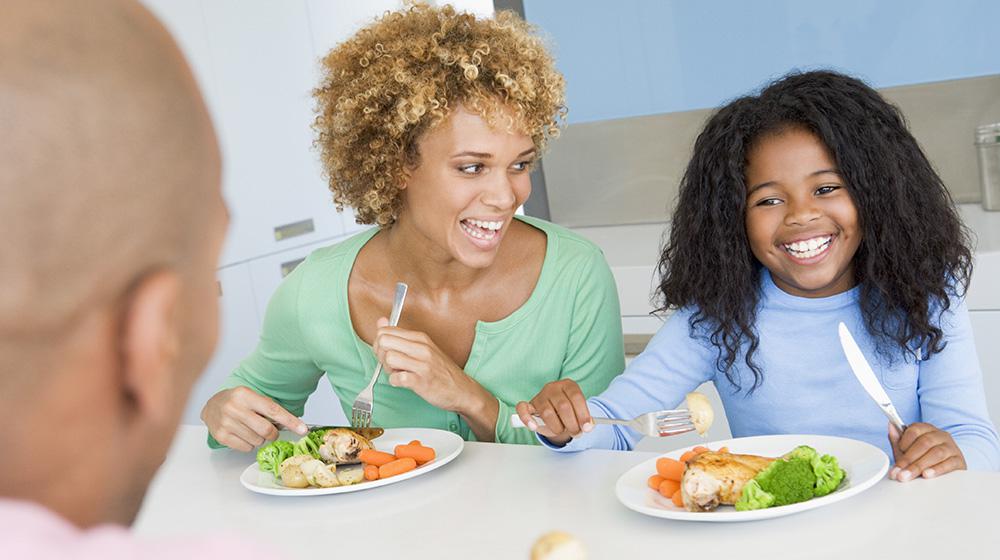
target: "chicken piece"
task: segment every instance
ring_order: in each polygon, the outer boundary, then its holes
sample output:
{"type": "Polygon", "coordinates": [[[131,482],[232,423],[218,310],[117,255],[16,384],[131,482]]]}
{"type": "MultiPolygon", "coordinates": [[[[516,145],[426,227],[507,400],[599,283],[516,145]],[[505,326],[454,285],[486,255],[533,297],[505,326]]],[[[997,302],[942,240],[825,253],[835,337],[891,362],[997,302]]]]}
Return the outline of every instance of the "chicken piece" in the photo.
{"type": "Polygon", "coordinates": [[[326,463],[335,464],[351,464],[360,462],[359,456],[361,451],[365,449],[375,449],[370,440],[353,430],[345,428],[334,428],[328,430],[322,437],[323,442],[317,451],[326,463]]]}
{"type": "Polygon", "coordinates": [[[681,482],[681,494],[685,508],[690,511],[712,511],[719,505],[733,505],[739,500],[744,485],[770,464],[776,458],[737,454],[713,452],[709,451],[700,454],[688,461],[681,482]]]}

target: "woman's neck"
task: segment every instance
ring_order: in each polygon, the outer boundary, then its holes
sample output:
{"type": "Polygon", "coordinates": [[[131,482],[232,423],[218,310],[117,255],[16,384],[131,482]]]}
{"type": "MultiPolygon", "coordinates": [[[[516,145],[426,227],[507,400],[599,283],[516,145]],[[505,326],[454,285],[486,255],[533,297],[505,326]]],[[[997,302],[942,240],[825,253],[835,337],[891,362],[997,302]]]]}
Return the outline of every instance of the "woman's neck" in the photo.
{"type": "Polygon", "coordinates": [[[425,235],[402,215],[392,227],[384,231],[386,247],[387,267],[396,278],[405,279],[414,287],[425,293],[444,292],[463,290],[477,283],[490,270],[473,268],[465,265],[455,258],[446,247],[442,247],[425,235]]]}

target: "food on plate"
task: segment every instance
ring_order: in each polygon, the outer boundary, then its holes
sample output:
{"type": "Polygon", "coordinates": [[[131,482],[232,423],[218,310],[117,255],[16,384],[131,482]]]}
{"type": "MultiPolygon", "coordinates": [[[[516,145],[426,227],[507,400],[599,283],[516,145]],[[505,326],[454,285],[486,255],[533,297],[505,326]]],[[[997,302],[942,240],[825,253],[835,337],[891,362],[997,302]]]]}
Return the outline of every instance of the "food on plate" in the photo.
{"type": "Polygon", "coordinates": [[[400,475],[435,459],[436,453],[433,448],[425,446],[418,440],[395,446],[396,455],[375,449],[370,440],[384,433],[381,428],[357,429],[338,427],[325,427],[312,430],[296,442],[276,441],[261,447],[257,454],[258,469],[271,473],[285,486],[291,488],[303,488],[312,487],[327,488],[350,485],[400,475]]]}
{"type": "Polygon", "coordinates": [[[405,445],[396,445],[394,452],[395,456],[400,458],[409,457],[413,458],[419,466],[431,461],[435,458],[435,452],[433,448],[426,447],[418,442],[412,443],[405,445]]]}
{"type": "Polygon", "coordinates": [[[715,451],[699,446],[683,454],[681,462],[665,457],[656,461],[657,473],[648,479],[647,484],[663,496],[671,499],[676,506],[695,512],[711,511],[722,505],[733,505],[739,512],[791,504],[826,495],[836,490],[843,482],[846,474],[832,455],[821,455],[809,446],[801,446],[778,458],[729,453],[725,447],[715,451]]]}
{"type": "Polygon", "coordinates": [[[399,475],[414,469],[418,466],[416,462],[412,457],[403,457],[378,467],[379,471],[379,478],[382,479],[399,475]]]}
{"type": "Polygon", "coordinates": [[[691,420],[696,430],[700,435],[704,435],[711,426],[714,420],[714,412],[712,407],[706,396],[697,392],[691,392],[686,395],[685,401],[688,409],[691,415],[691,420]]]}
{"type": "Polygon", "coordinates": [[[740,497],[744,484],[751,480],[755,475],[770,464],[774,459],[760,456],[725,453],[706,451],[687,461],[681,483],[681,489],[684,507],[690,511],[711,511],[721,504],[733,506],[740,497]]]}
{"type": "Polygon", "coordinates": [[[560,531],[554,531],[545,534],[538,538],[531,548],[530,560],[586,560],[587,556],[586,550],[582,543],[570,534],[560,531]]]}
{"type": "Polygon", "coordinates": [[[801,446],[781,458],[776,460],[760,472],[746,484],[740,499],[735,506],[738,511],[746,511],[801,502],[833,492],[839,486],[846,476],[845,471],[839,467],[837,459],[830,455],[820,455],[812,447],[801,446]]]}

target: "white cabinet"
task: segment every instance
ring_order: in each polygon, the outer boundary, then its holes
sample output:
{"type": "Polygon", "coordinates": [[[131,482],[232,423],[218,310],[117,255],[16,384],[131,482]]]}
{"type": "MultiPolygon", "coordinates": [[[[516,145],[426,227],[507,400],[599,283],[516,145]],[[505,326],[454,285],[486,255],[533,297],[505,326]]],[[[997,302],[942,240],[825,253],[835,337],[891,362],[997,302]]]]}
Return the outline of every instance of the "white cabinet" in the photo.
{"type": "Polygon", "coordinates": [[[183,423],[196,424],[200,423],[199,415],[202,408],[209,398],[217,392],[225,379],[241,360],[253,350],[258,338],[260,324],[252,286],[249,264],[241,264],[220,269],[217,274],[219,286],[219,312],[220,332],[216,351],[202,375],[192,390],[183,418],[183,423]]]}
{"type": "Polygon", "coordinates": [[[977,351],[982,372],[988,407],[994,424],[1000,427],[1000,311],[970,311],[970,316],[974,333],[977,351]]]}

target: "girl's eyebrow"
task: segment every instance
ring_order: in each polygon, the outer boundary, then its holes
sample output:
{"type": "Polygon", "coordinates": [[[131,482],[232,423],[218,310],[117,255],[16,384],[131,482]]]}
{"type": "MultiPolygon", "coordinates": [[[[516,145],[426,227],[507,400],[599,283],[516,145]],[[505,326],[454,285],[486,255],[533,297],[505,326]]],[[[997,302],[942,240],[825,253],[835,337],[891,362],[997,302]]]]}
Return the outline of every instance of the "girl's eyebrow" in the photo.
{"type": "MultiPolygon", "coordinates": [[[[777,181],[768,181],[754,186],[750,189],[747,195],[748,197],[758,190],[767,187],[775,185],[777,181]]],[[[815,171],[810,174],[809,177],[813,177],[824,174],[834,174],[839,176],[839,171],[835,168],[829,168],[815,171]]]]}

